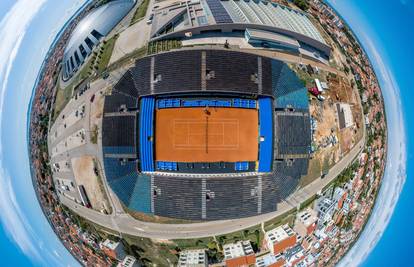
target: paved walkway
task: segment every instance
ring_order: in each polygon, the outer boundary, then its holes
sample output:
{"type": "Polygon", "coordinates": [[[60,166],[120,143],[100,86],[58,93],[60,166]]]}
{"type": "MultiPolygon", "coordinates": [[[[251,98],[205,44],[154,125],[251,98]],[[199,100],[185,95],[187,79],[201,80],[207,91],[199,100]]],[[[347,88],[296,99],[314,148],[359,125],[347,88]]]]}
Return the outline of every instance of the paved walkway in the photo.
{"type": "Polygon", "coordinates": [[[109,64],[110,65],[120,59],[126,55],[135,51],[135,50],[145,46],[149,41],[150,38],[151,24],[147,24],[148,17],[151,13],[151,11],[153,4],[153,0],[151,0],[146,13],[145,17],[140,20],[133,25],[129,27],[122,32],[120,34],[117,40],[116,40],[112,55],[110,59],[109,64]]]}

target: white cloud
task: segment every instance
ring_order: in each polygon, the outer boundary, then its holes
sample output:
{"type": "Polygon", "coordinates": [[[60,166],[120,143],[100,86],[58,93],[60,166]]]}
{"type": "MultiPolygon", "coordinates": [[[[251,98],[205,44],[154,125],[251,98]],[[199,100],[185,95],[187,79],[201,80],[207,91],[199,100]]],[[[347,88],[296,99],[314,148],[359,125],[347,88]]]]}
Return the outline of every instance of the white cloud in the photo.
{"type": "Polygon", "coordinates": [[[381,87],[384,98],[386,111],[388,135],[388,145],[387,163],[382,183],[373,212],[363,232],[355,244],[344,258],[340,261],[339,266],[356,266],[361,264],[368,256],[380,239],[390,220],[406,179],[406,142],[404,121],[399,87],[393,75],[384,59],[385,55],[379,48],[378,44],[373,43],[373,36],[367,36],[363,34],[361,36],[366,49],[371,57],[372,63],[377,72],[378,78],[381,83],[381,87]]]}
{"type": "MultiPolygon", "coordinates": [[[[16,57],[27,29],[33,19],[47,0],[40,0],[36,1],[28,0],[20,0],[15,4],[0,22],[0,38],[1,42],[0,49],[0,110],[3,110],[4,99],[9,77],[16,57]]],[[[5,230],[9,236],[21,249],[26,255],[39,262],[42,258],[40,251],[32,239],[34,235],[33,230],[22,211],[15,195],[11,180],[3,165],[4,156],[0,145],[0,219],[5,230]]],[[[0,131],[0,140],[2,139],[0,131]]]]}
{"type": "MultiPolygon", "coordinates": [[[[5,160],[9,151],[5,151],[4,142],[8,142],[12,137],[3,135],[3,131],[0,131],[0,224],[10,239],[34,264],[54,266],[62,266],[76,263],[72,258],[61,251],[64,247],[59,244],[60,247],[55,247],[57,240],[50,228],[44,229],[39,229],[35,227],[48,227],[46,220],[42,221],[39,226],[38,222],[31,221],[38,218],[29,217],[26,209],[34,203],[22,203],[22,196],[16,194],[18,187],[24,184],[31,188],[30,173],[17,177],[11,177],[12,170],[6,169],[10,166],[5,166],[5,160]]],[[[23,42],[26,38],[26,33],[32,25],[34,17],[39,18],[39,13],[45,9],[48,0],[18,0],[8,12],[0,21],[0,126],[0,130],[12,125],[5,125],[5,117],[8,113],[5,109],[4,103],[9,100],[9,95],[5,93],[16,89],[21,93],[30,91],[38,74],[32,71],[39,68],[42,62],[37,60],[33,61],[25,68],[14,66],[16,58],[20,54],[23,42]],[[8,79],[15,80],[17,76],[20,82],[19,88],[10,88],[8,79]]],[[[67,1],[60,2],[62,9],[67,8],[70,12],[59,17],[58,21],[50,21],[52,26],[60,29],[69,18],[87,0],[67,1]]],[[[44,29],[36,29],[37,37],[46,36],[42,41],[44,45],[39,51],[25,51],[27,55],[41,55],[45,56],[48,48],[57,32],[51,32],[44,29]]],[[[19,154],[27,157],[27,146],[18,146],[18,149],[25,148],[19,154]]],[[[18,118],[24,126],[27,118],[25,113],[24,116],[18,118]]],[[[32,188],[33,200],[37,202],[32,188]]],[[[39,208],[39,216],[43,216],[39,208]]],[[[42,56],[37,57],[43,59],[42,56]]]]}
{"type": "Polygon", "coordinates": [[[0,49],[0,110],[3,110],[3,106],[4,96],[8,82],[8,79],[16,56],[21,44],[21,42],[25,35],[26,31],[32,20],[36,15],[47,0],[38,0],[34,1],[30,0],[21,0],[16,3],[0,22],[0,38],[1,42],[0,49]]]}
{"type": "Polygon", "coordinates": [[[27,222],[24,214],[23,214],[15,196],[13,186],[12,187],[10,176],[0,169],[0,175],[3,179],[0,179],[0,207],[1,213],[0,218],[4,227],[14,242],[19,245],[23,252],[38,261],[41,259],[39,252],[31,238],[33,231],[31,227],[27,222]]]}

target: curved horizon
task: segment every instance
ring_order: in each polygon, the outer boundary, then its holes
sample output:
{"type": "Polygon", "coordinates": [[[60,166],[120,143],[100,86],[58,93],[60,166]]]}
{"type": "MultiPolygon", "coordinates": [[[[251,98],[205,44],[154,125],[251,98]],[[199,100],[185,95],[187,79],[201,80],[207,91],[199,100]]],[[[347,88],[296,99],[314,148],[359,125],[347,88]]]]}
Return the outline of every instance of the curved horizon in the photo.
{"type": "MultiPolygon", "coordinates": [[[[27,181],[31,183],[28,140],[28,124],[31,111],[24,108],[32,104],[33,89],[36,85],[43,63],[42,59],[46,55],[69,18],[73,17],[89,0],[73,2],[69,0],[63,1],[61,9],[66,11],[64,18],[58,17],[58,24],[50,23],[50,28],[54,28],[55,32],[44,36],[36,42],[37,46],[42,48],[40,54],[32,52],[31,57],[36,61],[30,70],[18,70],[16,66],[22,63],[27,56],[27,45],[24,41],[29,37],[36,34],[36,29],[32,29],[32,23],[40,19],[42,12],[52,9],[48,5],[51,1],[44,0],[35,2],[28,0],[20,0],[14,4],[0,22],[0,38],[8,45],[0,47],[0,130],[0,203],[0,219],[3,230],[11,242],[20,250],[13,255],[24,254],[34,266],[52,262],[58,265],[74,265],[78,264],[60,242],[54,233],[42,212],[42,219],[37,222],[31,222],[39,213],[40,207],[39,203],[30,203],[31,198],[36,195],[33,186],[27,188],[27,181]],[[13,136],[17,142],[24,142],[13,146],[7,142],[13,136]],[[15,109],[20,105],[24,111],[15,109]],[[47,47],[43,47],[45,43],[51,44],[47,47]],[[25,18],[22,23],[22,12],[25,18]],[[13,32],[5,31],[12,28],[13,32]],[[68,264],[61,264],[63,260],[68,264]]],[[[347,21],[368,55],[377,75],[385,102],[388,136],[386,167],[381,186],[374,208],[365,227],[357,241],[340,262],[339,266],[361,265],[378,242],[390,221],[406,178],[407,150],[405,120],[403,116],[403,106],[401,100],[401,92],[394,74],[393,70],[389,68],[387,58],[383,56],[385,51],[376,35],[367,24],[362,29],[354,26],[361,21],[351,19],[348,12],[344,11],[343,6],[337,5],[336,1],[329,1],[334,6],[347,21]],[[375,221],[380,219],[381,223],[375,221]]]]}

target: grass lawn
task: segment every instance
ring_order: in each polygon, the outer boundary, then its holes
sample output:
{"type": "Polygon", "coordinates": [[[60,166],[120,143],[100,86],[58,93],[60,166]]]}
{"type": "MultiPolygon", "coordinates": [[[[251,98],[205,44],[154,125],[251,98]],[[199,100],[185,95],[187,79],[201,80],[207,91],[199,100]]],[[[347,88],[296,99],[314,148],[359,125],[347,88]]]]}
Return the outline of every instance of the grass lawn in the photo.
{"type": "Polygon", "coordinates": [[[53,111],[52,123],[53,123],[67,104],[71,98],[73,93],[73,90],[81,83],[87,78],[91,75],[91,69],[94,61],[94,57],[92,54],[87,61],[81,68],[81,69],[67,86],[63,89],[60,88],[59,81],[57,83],[58,88],[57,89],[55,105],[53,111]]]}
{"type": "Polygon", "coordinates": [[[304,202],[300,205],[300,210],[302,210],[312,205],[317,198],[318,198],[316,194],[304,202]]]}
{"type": "Polygon", "coordinates": [[[261,230],[261,225],[257,225],[250,228],[239,231],[218,236],[217,237],[218,242],[222,245],[230,243],[232,243],[243,240],[249,240],[254,244],[258,246],[260,246],[262,239],[263,241],[264,234],[261,230]]]}
{"type": "Polygon", "coordinates": [[[182,45],[181,41],[177,40],[162,40],[160,41],[150,42],[148,45],[148,54],[154,54],[165,51],[168,51],[172,49],[177,49],[182,47],[182,45]]]}
{"type": "Polygon", "coordinates": [[[293,208],[285,213],[278,216],[266,222],[265,223],[264,227],[265,231],[268,231],[277,227],[281,225],[283,225],[287,223],[291,225],[293,224],[296,214],[296,208],[293,208]]]}
{"type": "Polygon", "coordinates": [[[135,24],[137,22],[143,18],[146,14],[150,0],[144,0],[136,10],[130,24],[131,25],[135,24]]]}
{"type": "Polygon", "coordinates": [[[187,249],[206,248],[212,247],[213,242],[214,244],[214,239],[210,237],[208,237],[206,238],[184,239],[176,239],[172,240],[178,247],[182,249],[187,249]]]}
{"type": "Polygon", "coordinates": [[[56,86],[59,88],[57,88],[55,104],[53,111],[53,115],[52,119],[53,123],[59,115],[60,113],[72,97],[72,91],[73,87],[72,86],[68,86],[64,89],[61,89],[59,85],[56,86]]]}
{"type": "Polygon", "coordinates": [[[110,60],[117,38],[118,40],[119,35],[114,35],[113,37],[108,40],[103,44],[101,49],[100,50],[96,64],[98,73],[101,73],[106,70],[106,68],[110,60]]]}
{"type": "Polygon", "coordinates": [[[138,254],[142,261],[144,262],[145,266],[174,266],[178,261],[178,255],[176,251],[169,246],[169,244],[165,244],[153,242],[151,239],[138,237],[127,235],[123,235],[124,239],[128,245],[128,250],[133,254],[138,254]]]}

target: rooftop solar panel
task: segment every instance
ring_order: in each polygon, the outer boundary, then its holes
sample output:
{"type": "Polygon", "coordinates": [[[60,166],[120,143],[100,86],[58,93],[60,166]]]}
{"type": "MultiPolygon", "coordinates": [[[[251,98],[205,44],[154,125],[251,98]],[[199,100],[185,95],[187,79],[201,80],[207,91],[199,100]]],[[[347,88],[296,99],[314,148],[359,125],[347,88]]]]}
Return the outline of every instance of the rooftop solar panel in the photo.
{"type": "Polygon", "coordinates": [[[206,0],[207,3],[210,9],[217,24],[226,23],[232,23],[233,21],[230,16],[225,9],[219,0],[206,0]]]}

